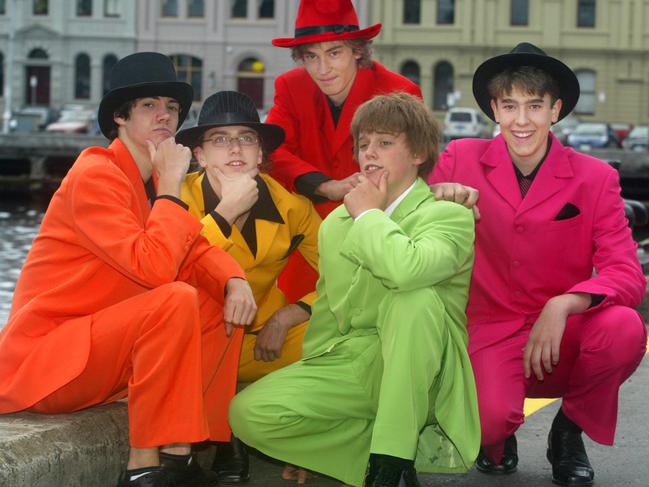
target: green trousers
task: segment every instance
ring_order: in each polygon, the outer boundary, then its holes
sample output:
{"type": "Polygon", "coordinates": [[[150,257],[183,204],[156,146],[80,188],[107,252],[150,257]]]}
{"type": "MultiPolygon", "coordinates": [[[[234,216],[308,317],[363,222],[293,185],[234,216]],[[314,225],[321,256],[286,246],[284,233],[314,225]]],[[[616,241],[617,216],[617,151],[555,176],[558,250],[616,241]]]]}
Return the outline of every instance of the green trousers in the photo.
{"type": "Polygon", "coordinates": [[[416,460],[418,470],[433,472],[464,472],[470,467],[477,454],[480,437],[475,388],[466,350],[464,330],[458,330],[449,325],[441,300],[434,290],[425,288],[407,292],[391,293],[379,303],[379,321],[374,328],[354,330],[325,353],[296,362],[257,381],[236,396],[230,406],[230,423],[235,434],[246,443],[270,456],[338,479],[352,486],[362,486],[370,452],[416,460]]]}

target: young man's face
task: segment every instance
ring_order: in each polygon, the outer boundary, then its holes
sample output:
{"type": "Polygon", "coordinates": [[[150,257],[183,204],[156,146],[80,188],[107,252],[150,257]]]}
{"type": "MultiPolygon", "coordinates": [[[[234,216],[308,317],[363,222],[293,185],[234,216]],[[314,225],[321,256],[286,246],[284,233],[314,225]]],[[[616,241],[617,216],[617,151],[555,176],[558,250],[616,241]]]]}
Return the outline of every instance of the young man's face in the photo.
{"type": "Polygon", "coordinates": [[[302,59],[304,67],[323,93],[329,97],[335,105],[342,105],[350,91],[358,69],[357,61],[360,57],[359,53],[355,54],[350,46],[341,41],[328,41],[309,45],[305,47],[302,59]]]}
{"type": "Polygon", "coordinates": [[[557,100],[552,106],[551,97],[547,92],[543,97],[535,94],[529,94],[514,86],[512,92],[501,96],[496,100],[492,100],[491,104],[496,120],[499,124],[501,133],[505,140],[510,156],[516,165],[530,165],[539,163],[546,152],[547,146],[548,134],[553,123],[557,122],[562,104],[561,100],[557,100]]]}
{"type": "Polygon", "coordinates": [[[205,132],[202,137],[203,143],[193,150],[199,163],[208,173],[215,177],[215,168],[220,170],[226,176],[236,176],[242,174],[257,175],[258,167],[262,160],[262,151],[260,141],[256,132],[248,126],[227,126],[213,128],[205,132]]]}
{"type": "Polygon", "coordinates": [[[405,133],[397,134],[382,132],[366,132],[360,131],[358,141],[358,161],[362,174],[377,185],[382,171],[388,171],[388,201],[391,202],[410,186],[417,179],[418,166],[424,162],[421,158],[413,154],[407,145],[405,133]]]}
{"type": "Polygon", "coordinates": [[[118,127],[119,137],[129,140],[142,147],[147,147],[147,140],[152,141],[156,146],[164,140],[174,135],[178,125],[180,105],[174,98],[160,96],[136,99],[128,119],[115,116],[114,120],[118,127]]]}

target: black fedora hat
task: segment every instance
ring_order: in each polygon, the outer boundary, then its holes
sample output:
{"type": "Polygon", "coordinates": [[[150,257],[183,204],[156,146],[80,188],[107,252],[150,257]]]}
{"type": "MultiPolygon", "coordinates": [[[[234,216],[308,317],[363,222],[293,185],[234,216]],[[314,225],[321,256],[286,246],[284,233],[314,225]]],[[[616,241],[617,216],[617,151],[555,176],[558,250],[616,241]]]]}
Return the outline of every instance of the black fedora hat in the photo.
{"type": "Polygon", "coordinates": [[[115,126],[114,121],[114,111],[124,103],[137,98],[156,96],[164,96],[176,99],[180,105],[178,127],[182,124],[188,113],[193,99],[193,87],[189,84],[178,80],[174,66],[170,58],[162,54],[154,52],[141,52],[124,57],[116,63],[110,73],[109,86],[110,90],[103,97],[98,108],[98,123],[103,134],[107,137],[115,126]]]}
{"type": "Polygon", "coordinates": [[[490,104],[491,98],[488,91],[488,85],[492,78],[509,68],[514,68],[522,66],[532,66],[541,69],[549,74],[557,82],[559,89],[559,97],[562,101],[562,106],[558,120],[562,119],[572,111],[577,103],[580,93],[579,83],[575,74],[569,67],[557,59],[549,56],[541,49],[528,42],[522,42],[508,53],[491,58],[482,63],[476,70],[473,77],[473,91],[475,99],[482,110],[491,120],[496,121],[490,104]]]}
{"type": "Polygon", "coordinates": [[[284,131],[279,125],[262,123],[254,103],[250,97],[242,93],[234,91],[222,91],[213,94],[206,99],[201,109],[196,126],[179,131],[176,135],[176,142],[192,148],[200,144],[202,135],[209,129],[216,127],[239,125],[252,128],[259,134],[265,151],[269,154],[283,142],[285,135],[284,131]]]}

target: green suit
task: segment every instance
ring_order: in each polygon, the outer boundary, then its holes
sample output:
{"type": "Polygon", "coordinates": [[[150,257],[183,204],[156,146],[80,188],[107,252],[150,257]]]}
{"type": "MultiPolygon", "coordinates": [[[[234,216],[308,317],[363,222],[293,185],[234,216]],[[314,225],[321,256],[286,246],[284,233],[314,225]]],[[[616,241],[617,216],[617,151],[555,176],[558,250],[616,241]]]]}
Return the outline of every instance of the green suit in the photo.
{"type": "Polygon", "coordinates": [[[319,239],[321,275],[317,285],[318,297],[312,308],[312,315],[303,344],[303,359],[256,382],[235,397],[230,408],[230,422],[235,434],[248,444],[273,457],[333,477],[354,486],[362,486],[370,452],[416,460],[416,469],[426,472],[463,472],[469,469],[478,453],[480,434],[474,379],[466,348],[465,310],[473,260],[474,228],[471,211],[453,203],[435,200],[425,183],[420,179],[390,217],[379,211],[371,211],[355,222],[342,204],[321,225],[319,239]]]}

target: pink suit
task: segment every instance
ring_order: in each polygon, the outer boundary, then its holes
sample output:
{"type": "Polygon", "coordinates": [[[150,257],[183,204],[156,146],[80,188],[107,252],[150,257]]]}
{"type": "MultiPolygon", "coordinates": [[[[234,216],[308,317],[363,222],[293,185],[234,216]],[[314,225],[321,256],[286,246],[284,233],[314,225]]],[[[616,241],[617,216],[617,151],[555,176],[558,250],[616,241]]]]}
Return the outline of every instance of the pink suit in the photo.
{"type": "Polygon", "coordinates": [[[644,297],[646,282],[637,258],[637,251],[625,218],[617,172],[602,161],[562,146],[552,134],[551,148],[526,196],[522,198],[510,156],[502,135],[491,140],[462,139],[450,143],[442,154],[430,178],[431,182],[454,181],[476,188],[481,192],[478,204],[482,216],[476,227],[476,256],[467,310],[470,354],[476,379],[482,427],[482,443],[491,459],[499,462],[504,441],[523,423],[523,402],[525,397],[563,397],[563,411],[596,442],[613,444],[617,414],[617,395],[620,384],[636,369],[646,351],[646,329],[641,317],[634,309],[644,297]],[[523,378],[523,350],[532,326],[548,299],[569,292],[581,292],[604,296],[602,301],[583,313],[569,317],[561,345],[559,365],[542,381],[523,378]],[[577,208],[567,218],[557,217],[567,205],[577,208]]]}

